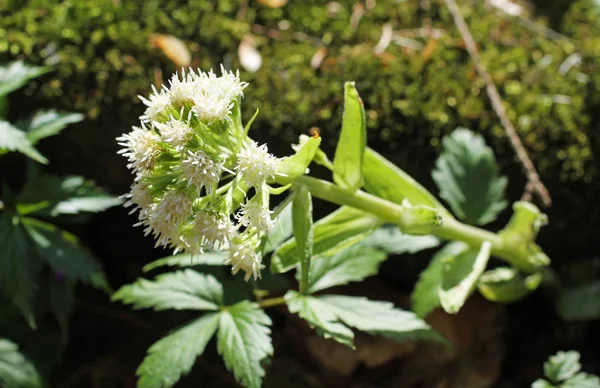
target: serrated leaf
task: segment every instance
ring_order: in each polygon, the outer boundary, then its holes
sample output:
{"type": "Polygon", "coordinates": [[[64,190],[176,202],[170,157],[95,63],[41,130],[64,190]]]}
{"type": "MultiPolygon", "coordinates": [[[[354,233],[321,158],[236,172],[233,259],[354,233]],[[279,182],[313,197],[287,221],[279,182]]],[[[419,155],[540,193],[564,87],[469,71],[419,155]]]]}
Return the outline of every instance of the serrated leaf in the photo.
{"type": "Polygon", "coordinates": [[[436,308],[440,306],[440,300],[438,290],[441,286],[442,282],[442,273],[445,261],[447,258],[456,256],[468,249],[463,243],[458,242],[454,242],[446,245],[435,254],[426,269],[421,273],[411,296],[412,305],[412,309],[418,317],[424,318],[428,315],[436,308]]]}
{"type": "Polygon", "coordinates": [[[219,328],[217,335],[217,348],[220,355],[222,355],[227,369],[232,371],[237,381],[249,388],[260,388],[265,372],[260,362],[273,355],[273,348],[270,335],[271,319],[254,303],[247,301],[242,301],[224,310],[220,314],[219,328]]]}
{"type": "Polygon", "coordinates": [[[336,184],[354,191],[358,190],[363,184],[362,170],[366,143],[366,120],[364,108],[362,101],[355,87],[354,82],[346,82],[344,88],[344,108],[341,132],[336,148],[333,164],[333,179],[336,184]]]}
{"type": "Polygon", "coordinates": [[[156,311],[168,309],[180,310],[184,309],[197,310],[216,310],[222,305],[223,297],[223,287],[214,277],[202,274],[190,269],[160,275],[153,281],[139,279],[134,283],[122,287],[112,297],[112,301],[121,301],[126,304],[132,304],[136,309],[147,308],[152,308],[156,311]]]}
{"type": "Polygon", "coordinates": [[[4,66],[0,66],[0,96],[3,96],[25,85],[28,81],[48,72],[52,69],[49,67],[41,67],[28,65],[21,61],[16,61],[4,66]]]}
{"type": "Polygon", "coordinates": [[[18,198],[20,214],[29,214],[34,213],[39,216],[57,216],[62,214],[69,215],[81,212],[99,212],[122,203],[122,199],[108,195],[92,181],[79,176],[58,177],[50,175],[41,175],[36,171],[32,171],[18,198]]]}
{"type": "Polygon", "coordinates": [[[387,254],[380,250],[367,246],[363,243],[360,243],[342,250],[330,257],[326,257],[319,260],[315,260],[312,264],[310,274],[310,283],[309,292],[313,293],[328,288],[340,285],[344,285],[354,281],[360,281],[369,276],[376,275],[380,264],[387,258],[387,254]]]}
{"type": "MultiPolygon", "coordinates": [[[[382,224],[380,219],[370,214],[350,207],[342,206],[334,212],[314,223],[313,254],[315,258],[333,255],[337,252],[362,240],[382,224]]],[[[271,271],[276,273],[285,272],[295,268],[298,263],[299,259],[296,253],[296,242],[293,238],[288,240],[277,248],[273,254],[271,261],[271,271]]]]}
{"type": "Polygon", "coordinates": [[[600,281],[590,283],[568,288],[562,291],[557,301],[557,310],[560,316],[567,321],[584,320],[596,319],[600,317],[600,281]]]}
{"type": "Polygon", "coordinates": [[[185,325],[159,340],[148,349],[148,354],[138,368],[136,373],[139,377],[137,388],[170,388],[183,376],[188,374],[194,365],[198,356],[204,352],[207,344],[217,330],[220,318],[218,313],[210,313],[185,325]]]}
{"type": "Polygon", "coordinates": [[[466,128],[458,128],[443,139],[444,150],[436,162],[436,169],[431,173],[440,191],[440,195],[450,206],[457,217],[472,225],[483,225],[493,221],[501,211],[505,209],[507,205],[504,194],[507,183],[506,177],[499,176],[495,158],[493,152],[486,144],[482,136],[475,134],[466,128]]]}
{"type": "Polygon", "coordinates": [[[20,353],[16,344],[6,339],[0,339],[0,385],[9,388],[38,388],[42,387],[41,379],[37,371],[31,362],[30,362],[20,353]]]}
{"type": "Polygon", "coordinates": [[[350,329],[339,322],[338,318],[329,308],[329,306],[316,297],[301,295],[294,291],[288,291],[285,296],[286,303],[290,312],[297,314],[306,321],[310,326],[316,330],[319,335],[325,338],[330,338],[349,347],[354,348],[353,342],[354,334],[350,329]]]}
{"type": "Polygon", "coordinates": [[[306,173],[306,170],[314,157],[317,150],[321,142],[321,138],[310,137],[294,155],[284,158],[277,164],[277,174],[288,178],[291,180],[306,173]]]}
{"type": "Polygon", "coordinates": [[[18,123],[18,127],[24,131],[31,144],[34,145],[40,140],[57,134],[69,124],[80,122],[84,119],[84,115],[77,113],[59,113],[54,110],[37,111],[31,118],[26,121],[18,123]]]}
{"type": "Polygon", "coordinates": [[[366,238],[361,244],[381,249],[389,254],[394,254],[398,255],[406,253],[413,254],[420,251],[436,247],[440,244],[440,240],[432,235],[423,236],[419,236],[403,234],[397,226],[385,226],[378,229],[366,238]]]}
{"type": "Polygon", "coordinates": [[[363,170],[366,191],[372,194],[388,200],[395,203],[402,204],[406,199],[413,205],[423,205],[440,210],[445,217],[451,216],[447,210],[441,205],[434,196],[410,176],[382,156],[368,147],[365,152],[363,170]]]}
{"type": "Polygon", "coordinates": [[[80,244],[76,236],[58,228],[54,225],[31,218],[23,218],[23,224],[35,245],[36,250],[39,252],[39,257],[48,263],[56,272],[60,272],[71,277],[83,280],[89,280],[91,276],[99,271],[101,267],[94,257],[87,253],[80,244]]]}
{"type": "Polygon", "coordinates": [[[548,361],[544,365],[544,374],[546,378],[553,382],[558,383],[571,378],[581,370],[581,365],[579,361],[581,355],[576,351],[559,351],[554,355],[549,357],[548,361]]]}
{"type": "Polygon", "coordinates": [[[0,155],[2,154],[1,150],[14,151],[19,152],[40,163],[47,164],[48,160],[36,150],[27,138],[25,133],[8,122],[0,119],[0,155]]]}
{"type": "Polygon", "coordinates": [[[600,378],[597,376],[581,372],[570,378],[561,385],[561,388],[600,388],[600,378]]]}
{"type": "Polygon", "coordinates": [[[470,249],[465,252],[453,257],[445,257],[444,262],[441,285],[438,290],[441,305],[447,313],[454,314],[458,312],[475,288],[478,280],[482,273],[484,272],[491,253],[491,245],[488,241],[484,242],[479,250],[470,249]]]}
{"type": "Polygon", "coordinates": [[[438,334],[432,331],[429,325],[415,315],[414,313],[395,308],[391,302],[373,301],[363,297],[354,297],[339,295],[324,295],[318,299],[328,305],[330,310],[346,325],[371,334],[378,335],[393,339],[400,342],[409,339],[441,339],[438,334]]]}
{"type": "Polygon", "coordinates": [[[531,388],[555,388],[555,386],[546,381],[542,379],[535,380],[532,384],[531,388]]]}
{"type": "Polygon", "coordinates": [[[37,289],[36,278],[42,264],[29,240],[28,234],[17,215],[9,212],[1,212],[0,217],[0,282],[4,296],[12,301],[13,305],[17,307],[23,315],[30,327],[35,327],[35,321],[32,306],[33,295],[37,289]]]}
{"type": "Polygon", "coordinates": [[[209,252],[211,253],[197,254],[182,254],[174,255],[159,259],[148,264],[147,264],[142,268],[143,272],[148,272],[154,269],[165,266],[176,267],[190,267],[198,265],[202,265],[219,266],[224,265],[224,262],[227,257],[227,252],[209,252]]]}

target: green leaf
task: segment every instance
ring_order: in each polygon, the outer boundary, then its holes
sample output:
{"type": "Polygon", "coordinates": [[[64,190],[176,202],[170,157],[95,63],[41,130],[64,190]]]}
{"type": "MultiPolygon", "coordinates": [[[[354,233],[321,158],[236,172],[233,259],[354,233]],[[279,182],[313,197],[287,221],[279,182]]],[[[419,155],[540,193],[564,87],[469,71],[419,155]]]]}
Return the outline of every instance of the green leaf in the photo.
{"type": "Polygon", "coordinates": [[[26,132],[26,135],[33,146],[40,140],[57,134],[69,124],[80,122],[84,119],[84,115],[77,113],[59,113],[54,110],[48,110],[44,111],[38,111],[27,121],[18,123],[19,128],[26,132]]]}
{"type": "Polygon", "coordinates": [[[33,364],[26,359],[18,350],[18,346],[9,340],[4,339],[0,339],[0,385],[9,388],[42,388],[41,380],[39,375],[33,364]]]}
{"type": "Polygon", "coordinates": [[[600,378],[597,376],[581,372],[570,378],[561,385],[561,388],[600,388],[600,378]]]}
{"type": "Polygon", "coordinates": [[[5,297],[11,300],[24,316],[30,327],[35,327],[35,322],[32,305],[32,301],[37,287],[37,274],[42,264],[30,241],[28,234],[17,215],[9,212],[0,212],[0,284],[5,297]]]}
{"type": "Polygon", "coordinates": [[[350,347],[354,348],[353,342],[354,334],[352,330],[340,323],[337,316],[332,312],[327,304],[315,297],[302,295],[294,291],[288,291],[285,296],[286,303],[290,312],[298,314],[302,318],[313,328],[317,330],[317,334],[325,338],[331,338],[338,342],[350,347]]]}
{"type": "Polygon", "coordinates": [[[282,207],[275,210],[274,215],[276,218],[273,228],[266,238],[266,242],[263,251],[263,256],[271,252],[277,248],[287,239],[293,234],[292,211],[292,201],[285,201],[282,207]]]}
{"type": "Polygon", "coordinates": [[[459,255],[469,248],[461,242],[453,242],[446,245],[435,254],[426,269],[421,273],[411,296],[412,304],[412,309],[418,316],[422,318],[427,316],[436,308],[440,306],[439,289],[442,283],[442,275],[445,261],[449,258],[459,255]]]}
{"type": "Polygon", "coordinates": [[[383,250],[389,254],[394,254],[398,255],[406,253],[413,254],[420,251],[436,247],[440,244],[440,240],[435,237],[430,235],[424,236],[419,236],[403,234],[397,226],[385,226],[378,229],[364,240],[361,244],[377,248],[383,250]]]}
{"type": "Polygon", "coordinates": [[[242,301],[220,312],[220,319],[217,337],[217,350],[223,357],[227,369],[232,371],[237,381],[248,388],[260,388],[265,372],[260,362],[267,359],[273,354],[270,332],[271,319],[259,307],[256,303],[252,303],[248,301],[242,301]]]}
{"type": "Polygon", "coordinates": [[[374,335],[380,335],[400,342],[409,339],[440,339],[439,335],[432,331],[429,325],[415,315],[414,313],[395,308],[391,302],[373,301],[363,297],[354,297],[338,295],[326,295],[318,298],[323,302],[328,305],[330,310],[346,325],[374,335]]]}
{"type": "Polygon", "coordinates": [[[321,290],[339,285],[344,285],[350,282],[356,281],[360,281],[369,276],[376,275],[380,264],[387,258],[387,254],[380,250],[367,246],[362,242],[340,251],[333,256],[314,261],[311,267],[309,292],[313,293],[321,290]]]}
{"type": "Polygon", "coordinates": [[[2,150],[15,151],[19,152],[40,163],[47,164],[48,160],[36,150],[27,138],[25,133],[12,125],[6,121],[0,120],[0,155],[3,153],[2,150]]]}
{"type": "Polygon", "coordinates": [[[399,341],[403,341],[407,339],[442,339],[424,321],[416,317],[413,313],[397,309],[390,302],[372,301],[365,298],[336,295],[327,295],[318,297],[301,295],[293,291],[289,291],[285,297],[290,312],[298,314],[317,330],[317,333],[325,338],[331,338],[352,348],[353,333],[349,326],[374,335],[379,335],[399,341]]]}
{"type": "Polygon", "coordinates": [[[571,378],[581,370],[581,365],[579,361],[581,355],[576,351],[559,351],[554,355],[549,357],[548,361],[544,365],[544,374],[546,378],[553,382],[558,383],[571,378]]]}
{"type": "Polygon", "coordinates": [[[586,284],[568,288],[560,293],[557,303],[557,310],[562,319],[569,321],[596,319],[600,317],[600,280],[586,284]]]}
{"type": "Polygon", "coordinates": [[[25,85],[28,81],[46,73],[51,70],[51,67],[40,67],[27,65],[22,61],[16,61],[4,66],[0,66],[0,96],[3,96],[25,85]]]}
{"type": "Polygon", "coordinates": [[[555,388],[555,386],[546,381],[542,379],[537,379],[537,380],[533,382],[531,388],[555,388]]]}
{"type": "Polygon", "coordinates": [[[150,263],[145,265],[142,269],[144,272],[148,272],[154,269],[165,266],[176,267],[190,267],[200,265],[220,266],[225,264],[223,263],[227,257],[227,252],[209,252],[211,253],[199,254],[182,254],[174,255],[159,259],[150,263]]]}
{"type": "Polygon", "coordinates": [[[536,289],[540,285],[542,278],[541,274],[537,273],[524,277],[514,268],[500,267],[484,272],[481,276],[477,284],[479,292],[488,300],[498,303],[511,303],[520,300],[536,289]]]}
{"type": "Polygon", "coordinates": [[[310,137],[295,154],[291,156],[283,158],[278,164],[277,169],[277,174],[288,178],[291,180],[294,178],[305,174],[307,168],[311,162],[321,142],[321,138],[310,137]]]}
{"type": "Polygon", "coordinates": [[[441,285],[439,289],[439,296],[441,304],[445,311],[451,314],[457,313],[466,301],[475,288],[479,278],[485,269],[490,256],[491,248],[491,244],[486,241],[482,245],[479,251],[472,249],[453,257],[445,257],[441,285]]]}
{"type": "Polygon", "coordinates": [[[507,205],[504,194],[507,183],[506,177],[499,176],[495,158],[493,152],[486,144],[482,136],[475,134],[466,128],[458,128],[443,139],[444,150],[436,162],[436,168],[431,175],[439,188],[441,197],[446,200],[457,217],[472,225],[483,225],[495,220],[497,216],[507,205]]]}
{"type": "Polygon", "coordinates": [[[152,308],[156,311],[168,309],[180,310],[184,309],[199,310],[218,310],[223,300],[223,287],[214,277],[196,272],[190,269],[159,275],[154,282],[144,279],[138,279],[135,283],[124,286],[111,297],[112,301],[121,301],[126,304],[133,304],[135,309],[152,308]]]}
{"type": "Polygon", "coordinates": [[[300,186],[295,189],[292,205],[292,217],[293,229],[296,242],[296,254],[299,259],[301,271],[300,292],[304,293],[308,292],[310,267],[313,248],[313,231],[312,208],[312,200],[309,190],[304,186],[300,186]]]}
{"type": "MultiPolygon", "coordinates": [[[[343,206],[332,213],[318,221],[314,224],[313,255],[315,259],[334,254],[344,248],[352,245],[362,240],[382,224],[380,219],[370,214],[350,207],[343,206]]],[[[299,259],[296,253],[296,240],[293,238],[288,240],[276,249],[272,257],[271,264],[271,271],[276,273],[288,271],[296,267],[299,259]]]]}
{"type": "Polygon", "coordinates": [[[86,252],[80,245],[77,237],[50,224],[31,218],[23,218],[23,224],[34,242],[41,258],[47,262],[55,271],[59,271],[71,277],[83,280],[89,280],[93,274],[97,273],[101,268],[96,259],[86,252]]]}
{"type": "Polygon", "coordinates": [[[219,318],[219,313],[210,313],[185,325],[154,343],[148,350],[148,354],[136,372],[139,377],[137,388],[165,388],[172,387],[183,376],[188,374],[194,365],[197,357],[203,353],[207,344],[218,328],[219,318]]]}
{"type": "Polygon", "coordinates": [[[58,177],[50,175],[41,175],[36,171],[32,171],[18,198],[20,214],[34,213],[39,216],[52,216],[76,214],[80,212],[99,212],[122,203],[122,199],[108,195],[93,182],[78,176],[58,177]]]}
{"type": "Polygon", "coordinates": [[[366,191],[372,194],[396,203],[401,204],[406,198],[413,205],[422,205],[441,210],[445,217],[450,216],[449,212],[437,201],[433,195],[407,174],[382,156],[371,149],[366,148],[363,170],[366,191]]]}
{"type": "Polygon", "coordinates": [[[333,164],[334,168],[333,173],[333,179],[336,184],[354,191],[358,190],[363,184],[362,169],[366,144],[366,121],[364,107],[361,99],[355,87],[354,82],[345,82],[344,105],[344,109],[341,132],[336,149],[333,164]]]}

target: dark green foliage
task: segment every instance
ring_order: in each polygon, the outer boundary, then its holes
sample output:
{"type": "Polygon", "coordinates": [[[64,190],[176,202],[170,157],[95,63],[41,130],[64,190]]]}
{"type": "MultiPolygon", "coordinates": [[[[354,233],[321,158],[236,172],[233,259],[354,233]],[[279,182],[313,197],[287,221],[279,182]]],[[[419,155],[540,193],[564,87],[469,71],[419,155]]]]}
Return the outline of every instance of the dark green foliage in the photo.
{"type": "MultiPolygon", "coordinates": [[[[204,68],[215,67],[220,63],[238,68],[237,47],[245,33],[254,32],[264,65],[257,73],[242,76],[253,85],[246,92],[248,114],[260,104],[261,111],[257,124],[263,134],[283,134],[285,140],[293,140],[313,125],[323,126],[325,138],[332,144],[340,124],[342,101],[340,94],[344,80],[354,79],[365,103],[370,138],[378,137],[392,148],[405,147],[404,140],[412,136],[411,146],[437,145],[441,136],[459,125],[475,128],[492,138],[512,157],[504,132],[490,109],[481,81],[477,77],[448,14],[439,0],[432,0],[429,9],[422,9],[417,1],[378,0],[374,9],[367,10],[355,29],[350,24],[352,8],[344,2],[338,10],[327,9],[327,0],[292,2],[280,9],[271,9],[255,5],[238,15],[240,1],[159,1],[129,2],[108,0],[51,2],[31,0],[26,2],[9,1],[0,16],[0,57],[23,56],[38,63],[59,62],[58,70],[38,86],[44,99],[61,102],[63,106],[76,111],[85,111],[89,116],[108,115],[116,127],[132,121],[141,108],[136,96],[147,93],[158,69],[169,75],[176,67],[150,42],[153,33],[170,33],[183,40],[192,51],[193,65],[204,68]],[[380,37],[383,22],[390,22],[396,34],[413,39],[423,48],[418,51],[392,43],[382,55],[373,54],[373,49],[380,37]],[[413,37],[410,30],[428,25],[443,31],[440,36],[413,37]],[[322,45],[327,47],[327,55],[317,70],[310,66],[311,58],[322,45]],[[267,29],[280,30],[274,39],[268,37],[267,29]]],[[[542,172],[559,169],[563,180],[593,179],[596,169],[593,165],[593,106],[598,103],[600,40],[598,32],[600,19],[592,9],[593,0],[578,0],[563,17],[564,32],[573,41],[554,41],[522,27],[515,21],[480,2],[461,8],[480,47],[483,59],[506,101],[508,112],[542,172]],[[584,61],[563,74],[558,70],[565,59],[577,51],[584,61]]]]}

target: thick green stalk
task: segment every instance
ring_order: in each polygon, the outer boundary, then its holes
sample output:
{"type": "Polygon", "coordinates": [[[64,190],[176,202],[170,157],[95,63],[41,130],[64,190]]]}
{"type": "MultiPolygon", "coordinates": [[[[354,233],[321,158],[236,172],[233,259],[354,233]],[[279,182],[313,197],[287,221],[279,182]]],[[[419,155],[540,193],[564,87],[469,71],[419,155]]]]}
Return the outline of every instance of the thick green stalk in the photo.
{"type": "MultiPolygon", "coordinates": [[[[350,206],[373,214],[386,222],[397,224],[404,232],[411,229],[412,219],[404,216],[408,208],[393,202],[375,196],[360,190],[352,192],[327,181],[306,176],[300,176],[294,180],[295,183],[306,186],[313,196],[341,205],[350,206]]],[[[497,234],[475,227],[464,224],[451,217],[444,217],[440,225],[432,230],[431,234],[447,240],[464,242],[473,247],[480,247],[486,240],[492,244],[492,254],[526,272],[533,272],[537,268],[528,263],[515,246],[507,246],[502,238],[497,234]]]]}

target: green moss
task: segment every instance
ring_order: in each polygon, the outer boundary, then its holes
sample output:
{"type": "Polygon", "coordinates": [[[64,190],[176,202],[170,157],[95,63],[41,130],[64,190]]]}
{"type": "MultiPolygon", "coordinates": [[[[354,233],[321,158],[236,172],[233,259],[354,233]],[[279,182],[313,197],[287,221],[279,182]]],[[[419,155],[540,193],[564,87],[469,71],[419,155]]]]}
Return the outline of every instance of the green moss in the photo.
{"type": "MultiPolygon", "coordinates": [[[[194,65],[205,69],[223,62],[230,67],[238,67],[237,46],[246,33],[253,30],[264,64],[258,73],[241,75],[253,85],[246,92],[246,114],[260,106],[259,135],[277,136],[287,143],[312,126],[321,126],[325,140],[333,143],[339,126],[343,80],[355,80],[367,107],[370,144],[388,151],[409,147],[437,146],[441,137],[459,125],[476,129],[492,140],[495,148],[512,160],[513,156],[503,130],[489,105],[485,90],[441,1],[433,0],[429,9],[421,9],[419,1],[378,0],[374,9],[366,10],[355,31],[350,24],[352,7],[340,0],[337,12],[328,0],[292,2],[278,10],[253,5],[238,19],[239,1],[205,1],[148,0],[141,2],[106,0],[85,1],[69,0],[53,3],[33,1],[8,1],[0,15],[0,56],[5,59],[24,56],[30,62],[58,61],[57,71],[46,78],[36,91],[36,97],[58,103],[69,110],[82,111],[121,131],[139,115],[141,107],[136,95],[147,94],[159,71],[166,75],[177,69],[162,53],[150,44],[153,33],[170,33],[185,41],[192,52],[194,65]],[[385,22],[391,23],[395,32],[410,35],[411,30],[429,25],[442,31],[440,39],[415,37],[424,48],[415,50],[392,43],[382,56],[373,53],[385,22]],[[310,66],[311,58],[322,45],[327,45],[328,55],[317,70],[310,66]],[[278,30],[277,39],[268,38],[268,29],[278,30]]],[[[600,20],[592,0],[578,0],[570,8],[560,25],[572,41],[555,41],[521,27],[516,21],[482,5],[464,6],[462,10],[480,46],[482,57],[506,102],[507,112],[543,175],[559,175],[562,181],[592,180],[599,173],[594,165],[594,152],[598,152],[598,110],[599,96],[600,20]],[[576,51],[584,61],[564,74],[559,71],[561,64],[576,51]]]]}

